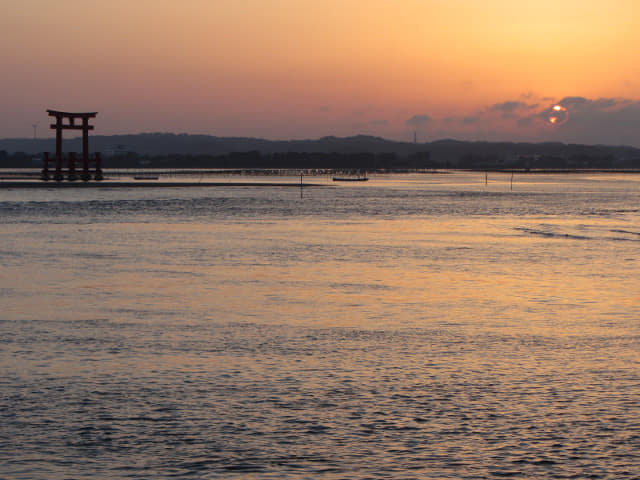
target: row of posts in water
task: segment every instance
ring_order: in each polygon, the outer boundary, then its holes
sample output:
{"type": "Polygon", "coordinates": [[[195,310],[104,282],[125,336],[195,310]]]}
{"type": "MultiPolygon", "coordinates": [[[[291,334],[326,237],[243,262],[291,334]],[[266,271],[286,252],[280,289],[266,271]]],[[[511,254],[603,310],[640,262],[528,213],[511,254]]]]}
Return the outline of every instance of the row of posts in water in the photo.
{"type": "Polygon", "coordinates": [[[100,181],[104,178],[101,166],[101,160],[100,153],[95,153],[95,157],[91,159],[86,156],[82,161],[82,165],[79,165],[80,169],[76,169],[76,157],[74,152],[70,152],[67,156],[66,161],[66,168],[64,168],[64,160],[61,156],[51,159],[46,151],[43,158],[43,168],[41,172],[41,179],[44,181],[54,180],[55,181],[64,181],[62,180],[74,181],[78,180],[87,181],[93,180],[100,181]],[[50,163],[55,163],[54,169],[50,170],[50,163]]]}

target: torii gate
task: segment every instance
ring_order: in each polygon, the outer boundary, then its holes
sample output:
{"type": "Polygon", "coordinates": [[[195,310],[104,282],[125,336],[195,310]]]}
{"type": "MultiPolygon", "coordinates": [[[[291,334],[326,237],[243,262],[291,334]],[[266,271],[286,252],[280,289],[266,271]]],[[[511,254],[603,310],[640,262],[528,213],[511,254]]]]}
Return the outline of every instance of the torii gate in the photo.
{"type": "MultiPolygon", "coordinates": [[[[89,118],[96,118],[97,112],[79,113],[74,113],[58,111],[48,109],[47,113],[51,116],[56,118],[56,123],[49,126],[56,131],[56,167],[54,178],[57,182],[64,179],[62,168],[63,159],[62,146],[62,130],[82,130],[82,153],[83,171],[81,175],[82,180],[87,181],[91,179],[89,168],[88,133],[95,128],[89,124],[89,118]],[[81,119],[83,124],[79,125],[75,123],[76,119],[81,119]],[[64,123],[64,119],[68,119],[68,123],[64,123]]],[[[77,180],[75,166],[75,153],[70,153],[68,159],[68,180],[77,180]]],[[[100,162],[100,153],[95,153],[95,165],[94,180],[100,180],[103,178],[100,162]]],[[[42,180],[50,180],[48,168],[49,156],[48,151],[44,157],[44,167],[42,173],[42,180]]]]}

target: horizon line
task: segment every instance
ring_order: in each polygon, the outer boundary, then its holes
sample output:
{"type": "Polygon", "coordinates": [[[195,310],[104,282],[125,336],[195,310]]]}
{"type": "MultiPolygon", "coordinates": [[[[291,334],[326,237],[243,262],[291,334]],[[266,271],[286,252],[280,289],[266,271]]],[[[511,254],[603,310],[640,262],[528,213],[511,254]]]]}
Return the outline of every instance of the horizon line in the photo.
{"type": "MultiPolygon", "coordinates": [[[[212,134],[200,133],[148,131],[150,132],[103,134],[91,135],[90,138],[103,137],[134,136],[155,135],[205,137],[221,139],[234,139],[253,140],[276,143],[281,142],[312,142],[330,139],[345,140],[353,139],[361,137],[370,139],[381,140],[385,142],[412,145],[426,145],[441,142],[477,143],[488,144],[513,144],[582,146],[597,147],[628,148],[640,149],[640,146],[625,144],[581,143],[557,141],[534,141],[512,140],[477,140],[461,139],[450,137],[445,137],[423,142],[416,142],[408,140],[396,140],[376,135],[358,134],[346,136],[328,135],[313,138],[309,137],[305,138],[274,139],[262,137],[240,136],[219,136],[212,134]]],[[[0,142],[5,141],[29,141],[31,142],[55,140],[55,135],[48,137],[31,138],[29,137],[6,137],[0,138],[0,142]]],[[[65,138],[64,141],[77,140],[81,140],[82,136],[74,136],[76,137],[65,138]]]]}

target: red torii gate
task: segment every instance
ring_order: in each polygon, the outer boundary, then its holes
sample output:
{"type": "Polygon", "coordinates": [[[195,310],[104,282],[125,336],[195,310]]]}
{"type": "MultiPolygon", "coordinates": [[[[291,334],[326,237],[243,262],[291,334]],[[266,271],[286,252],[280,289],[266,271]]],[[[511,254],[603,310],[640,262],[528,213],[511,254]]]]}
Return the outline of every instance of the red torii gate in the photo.
{"type": "MultiPolygon", "coordinates": [[[[82,153],[83,171],[80,177],[82,180],[87,181],[91,179],[91,174],[89,170],[89,160],[88,136],[89,130],[93,130],[95,126],[89,125],[89,118],[96,118],[97,112],[75,113],[58,111],[48,109],[47,113],[51,116],[56,118],[56,123],[49,126],[56,131],[56,169],[53,177],[56,181],[60,181],[64,179],[62,167],[63,162],[62,141],[62,130],[82,130],[82,153]],[[76,119],[81,119],[83,124],[76,124],[76,119]],[[68,118],[68,123],[63,122],[68,118]]],[[[75,167],[75,154],[70,152],[67,161],[68,165],[67,178],[72,181],[77,179],[75,167]]],[[[94,161],[95,161],[94,179],[99,181],[103,179],[100,161],[100,154],[96,152],[94,161]]],[[[42,174],[42,180],[50,180],[48,168],[49,158],[49,152],[44,153],[44,164],[42,174]]]]}

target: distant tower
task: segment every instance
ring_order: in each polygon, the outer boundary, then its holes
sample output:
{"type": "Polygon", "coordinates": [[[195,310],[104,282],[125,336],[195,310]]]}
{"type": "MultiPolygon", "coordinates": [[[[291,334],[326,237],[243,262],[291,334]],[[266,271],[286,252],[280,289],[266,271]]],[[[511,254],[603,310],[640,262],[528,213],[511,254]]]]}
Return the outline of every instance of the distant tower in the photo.
{"type": "Polygon", "coordinates": [[[37,128],[39,124],[39,122],[32,124],[33,130],[33,136],[34,140],[37,139],[37,128]]]}
{"type": "Polygon", "coordinates": [[[414,143],[417,144],[417,131],[414,131],[414,143]]]}

